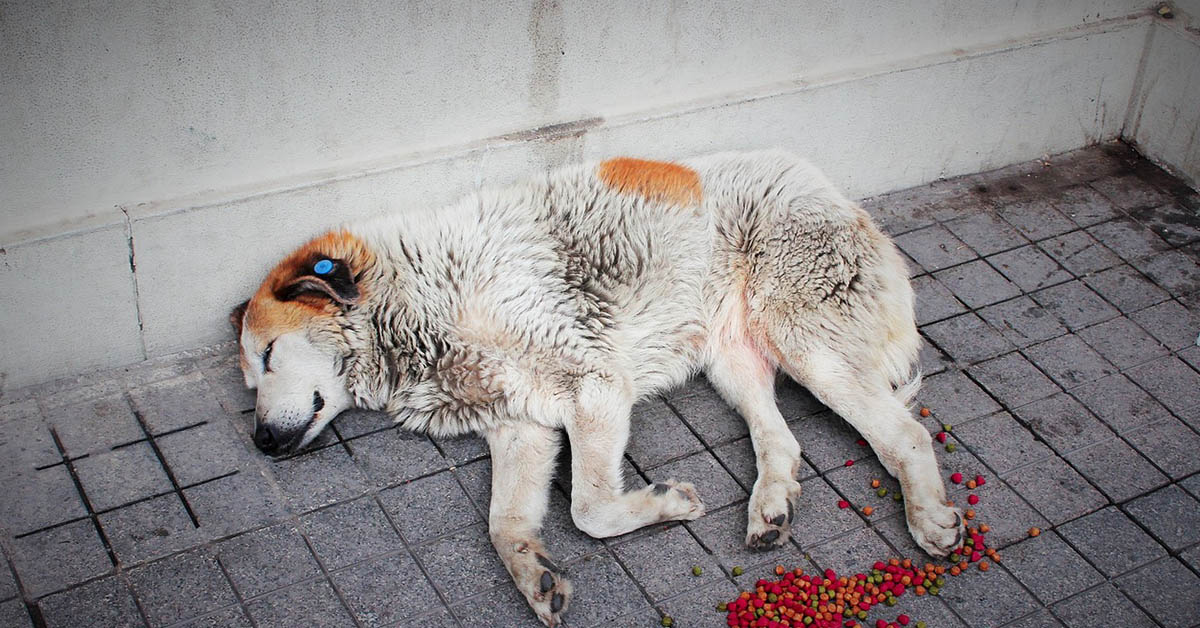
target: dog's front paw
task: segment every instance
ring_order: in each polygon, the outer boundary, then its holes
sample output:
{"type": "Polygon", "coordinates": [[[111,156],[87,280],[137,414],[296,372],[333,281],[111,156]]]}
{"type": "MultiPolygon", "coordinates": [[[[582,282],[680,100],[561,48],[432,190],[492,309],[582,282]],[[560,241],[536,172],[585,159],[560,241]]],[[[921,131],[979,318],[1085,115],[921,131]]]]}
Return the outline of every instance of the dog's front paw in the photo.
{"type": "Polygon", "coordinates": [[[790,536],[790,528],[801,492],[801,485],[792,479],[765,481],[761,478],[756,482],[748,507],[748,519],[746,544],[750,549],[765,550],[785,544],[790,536]]]}
{"type": "Polygon", "coordinates": [[[658,482],[646,487],[647,498],[656,504],[660,512],[659,521],[680,520],[696,520],[705,514],[706,509],[694,485],[688,482],[678,482],[673,479],[663,482],[658,482]]]}
{"type": "Polygon", "coordinates": [[[549,627],[559,626],[562,622],[562,616],[568,608],[572,591],[571,583],[560,568],[544,554],[532,551],[515,557],[509,569],[517,587],[525,596],[530,606],[542,623],[549,627]]]}
{"type": "Polygon", "coordinates": [[[917,544],[932,557],[943,558],[962,546],[965,532],[965,524],[959,509],[941,504],[932,507],[922,508],[910,506],[906,513],[909,530],[917,544]]]}

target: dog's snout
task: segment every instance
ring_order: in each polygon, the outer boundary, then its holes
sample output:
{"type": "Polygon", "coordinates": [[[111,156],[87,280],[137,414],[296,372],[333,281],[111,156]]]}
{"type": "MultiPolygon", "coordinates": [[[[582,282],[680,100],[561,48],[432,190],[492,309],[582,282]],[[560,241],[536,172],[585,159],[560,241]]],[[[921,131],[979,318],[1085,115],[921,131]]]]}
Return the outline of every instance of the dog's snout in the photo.
{"type": "Polygon", "coordinates": [[[278,447],[280,442],[278,436],[270,426],[259,422],[256,426],[253,439],[256,446],[262,451],[269,454],[274,453],[278,447]]]}
{"type": "Polygon", "coordinates": [[[314,414],[318,412],[325,407],[325,403],[324,399],[319,391],[314,391],[312,405],[314,414]]]}

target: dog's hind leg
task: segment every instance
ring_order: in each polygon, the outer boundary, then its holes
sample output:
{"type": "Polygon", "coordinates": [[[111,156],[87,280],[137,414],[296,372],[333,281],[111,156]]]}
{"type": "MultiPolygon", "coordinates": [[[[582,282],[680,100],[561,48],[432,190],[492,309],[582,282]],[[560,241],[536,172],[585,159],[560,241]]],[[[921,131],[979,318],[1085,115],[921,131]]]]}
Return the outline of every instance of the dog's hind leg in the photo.
{"type": "Polygon", "coordinates": [[[857,370],[837,352],[817,343],[802,354],[789,353],[783,364],[786,371],[820,400],[849,422],[869,443],[885,467],[898,478],[903,492],[908,526],[916,542],[932,556],[943,557],[962,544],[964,523],[960,511],[947,504],[944,485],[932,447],[930,435],[893,391],[884,373],[872,372],[869,366],[857,370]]]}
{"type": "Polygon", "coordinates": [[[548,626],[558,626],[570,600],[571,585],[561,570],[548,556],[540,537],[542,520],[547,509],[548,493],[561,438],[556,430],[530,422],[501,424],[486,433],[492,459],[492,492],[489,510],[489,531],[494,546],[517,586],[541,621],[548,626]]]}
{"type": "Polygon", "coordinates": [[[745,339],[729,340],[715,348],[706,372],[710,382],[726,401],[740,413],[747,423],[756,455],[757,476],[750,499],[746,543],[751,548],[766,549],[787,543],[801,486],[795,479],[801,463],[801,447],[788,428],[775,402],[774,389],[775,366],[745,339]]]}
{"type": "Polygon", "coordinates": [[[590,374],[580,380],[576,412],[565,424],[571,445],[572,479],[572,516],[577,527],[588,535],[598,538],[616,536],[650,524],[670,520],[694,520],[704,514],[704,508],[692,484],[671,480],[632,491],[625,491],[621,465],[630,430],[631,394],[612,377],[590,374]]]}

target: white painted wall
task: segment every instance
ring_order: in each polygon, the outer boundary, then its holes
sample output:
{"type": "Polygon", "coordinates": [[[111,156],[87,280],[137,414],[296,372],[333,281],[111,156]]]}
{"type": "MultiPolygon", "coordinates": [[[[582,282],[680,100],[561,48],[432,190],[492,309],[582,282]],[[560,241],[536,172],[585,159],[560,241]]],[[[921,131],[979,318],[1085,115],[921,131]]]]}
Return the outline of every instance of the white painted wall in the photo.
{"type": "Polygon", "coordinates": [[[0,293],[21,295],[0,303],[3,389],[99,366],[112,366],[227,338],[227,308],[246,297],[273,260],[312,233],[344,219],[450,200],[475,185],[501,183],[568,161],[626,153],[671,158],[713,150],[781,145],[808,155],[852,195],[861,196],[1064,151],[1122,134],[1151,24],[1151,1],[1093,0],[789,3],[511,1],[503,3],[148,2],[79,3],[65,2],[0,4],[0,257],[0,293]],[[528,132],[556,122],[569,125],[554,132],[528,132]]]}
{"type": "Polygon", "coordinates": [[[1168,21],[1161,20],[1154,26],[1145,55],[1142,70],[1125,134],[1144,155],[1165,165],[1193,185],[1200,184],[1200,0],[1193,0],[1176,8],[1176,19],[1168,21]]]}

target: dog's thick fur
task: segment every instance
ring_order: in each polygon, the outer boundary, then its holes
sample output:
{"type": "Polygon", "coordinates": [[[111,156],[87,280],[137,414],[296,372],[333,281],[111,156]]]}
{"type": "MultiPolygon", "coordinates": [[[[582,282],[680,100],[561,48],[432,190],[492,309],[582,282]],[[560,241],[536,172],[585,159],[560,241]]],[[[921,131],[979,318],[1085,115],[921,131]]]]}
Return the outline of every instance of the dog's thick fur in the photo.
{"type": "Polygon", "coordinates": [[[348,226],[305,244],[273,270],[251,300],[234,311],[247,383],[258,388],[256,442],[268,453],[289,452],[306,444],[341,410],[352,405],[388,411],[402,427],[442,436],[476,431],[488,439],[494,465],[489,534],[519,589],[545,624],[556,625],[570,598],[570,585],[538,538],[561,431],[570,439],[573,522],[590,536],[609,537],[660,521],[697,519],[705,509],[692,484],[672,481],[625,492],[620,464],[629,435],[631,407],[638,399],[677,385],[699,370],[748,423],[758,463],[745,542],[764,549],[787,541],[800,486],[795,479],[801,451],[773,400],[775,375],[780,368],[853,425],[873,447],[884,467],[902,483],[909,529],[922,549],[941,556],[960,543],[963,519],[947,501],[928,434],[905,407],[920,381],[913,369],[920,343],[913,319],[913,296],[903,258],[862,209],[842,196],[814,167],[784,152],[713,155],[676,164],[625,159],[564,168],[522,186],[473,194],[451,207],[396,215],[348,226]]]}

